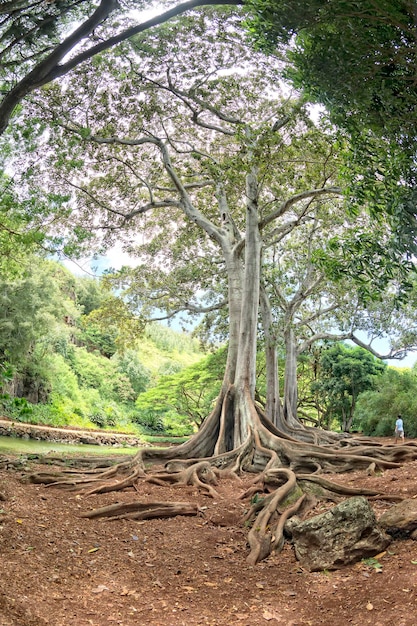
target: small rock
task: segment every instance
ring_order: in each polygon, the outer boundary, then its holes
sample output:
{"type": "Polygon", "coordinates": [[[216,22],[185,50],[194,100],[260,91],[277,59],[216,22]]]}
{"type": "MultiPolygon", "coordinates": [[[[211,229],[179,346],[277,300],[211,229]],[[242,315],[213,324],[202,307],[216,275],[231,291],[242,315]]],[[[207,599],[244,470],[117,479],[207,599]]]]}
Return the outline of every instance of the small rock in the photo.
{"type": "Polygon", "coordinates": [[[417,529],[417,499],[406,499],[399,503],[394,505],[380,516],[378,524],[385,529],[398,529],[408,531],[413,531],[417,529]]]}

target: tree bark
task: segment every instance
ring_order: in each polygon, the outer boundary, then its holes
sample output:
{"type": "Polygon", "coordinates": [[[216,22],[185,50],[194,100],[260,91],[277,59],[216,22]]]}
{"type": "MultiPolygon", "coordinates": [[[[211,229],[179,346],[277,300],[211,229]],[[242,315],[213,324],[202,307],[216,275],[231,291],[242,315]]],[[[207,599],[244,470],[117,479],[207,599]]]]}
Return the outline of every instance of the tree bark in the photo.
{"type": "Polygon", "coordinates": [[[284,414],[287,425],[293,428],[300,428],[301,425],[297,418],[297,405],[298,401],[297,382],[297,351],[294,332],[290,324],[284,331],[285,357],[285,371],[284,394],[284,414]]]}
{"type": "Polygon", "coordinates": [[[261,283],[260,300],[260,310],[265,341],[266,389],[265,412],[276,427],[280,427],[283,416],[283,408],[280,397],[278,361],[277,354],[277,337],[273,330],[273,325],[272,314],[269,300],[265,290],[261,283]]]}

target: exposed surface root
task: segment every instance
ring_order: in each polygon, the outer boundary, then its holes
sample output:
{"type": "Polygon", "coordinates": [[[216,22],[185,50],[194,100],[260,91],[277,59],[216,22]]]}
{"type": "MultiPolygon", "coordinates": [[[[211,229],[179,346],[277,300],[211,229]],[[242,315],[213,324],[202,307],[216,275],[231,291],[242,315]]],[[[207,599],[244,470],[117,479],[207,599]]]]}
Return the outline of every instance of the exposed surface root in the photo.
{"type": "Polygon", "coordinates": [[[112,520],[123,519],[145,520],[148,519],[173,517],[179,515],[196,515],[201,511],[195,504],[184,502],[148,502],[144,503],[140,502],[133,502],[129,503],[117,503],[90,511],[80,516],[91,519],[96,518],[106,518],[112,520]]]}
{"type": "MultiPolygon", "coordinates": [[[[215,408],[198,433],[185,443],[173,448],[143,448],[133,457],[110,467],[92,467],[87,464],[78,471],[74,469],[32,474],[30,479],[34,482],[74,489],[82,489],[89,495],[133,489],[140,493],[140,484],[147,481],[159,485],[191,485],[204,495],[219,498],[216,488],[221,477],[251,473],[256,475],[250,488],[245,491],[241,498],[252,498],[244,521],[252,525],[248,538],[250,550],[247,562],[254,564],[265,558],[274,550],[281,550],[284,539],[284,527],[288,518],[296,514],[303,515],[320,499],[336,501],[345,496],[364,495],[370,498],[402,499],[393,495],[387,497],[373,490],[358,490],[345,487],[323,477],[324,473],[330,474],[360,470],[374,473],[381,469],[396,468],[403,463],[417,458],[417,445],[383,446],[367,438],[357,438],[335,433],[321,433],[312,428],[303,438],[297,429],[277,430],[251,401],[248,390],[238,393],[231,388],[223,398],[225,405],[219,399],[215,408]]],[[[94,517],[144,519],[177,515],[196,515],[199,509],[187,503],[156,502],[150,503],[115,504],[89,513],[85,517],[94,517]]]]}
{"type": "Polygon", "coordinates": [[[219,497],[216,491],[211,485],[217,484],[217,477],[215,469],[212,468],[209,461],[201,461],[189,467],[179,471],[155,473],[146,479],[149,482],[162,485],[166,482],[173,484],[184,485],[193,485],[201,489],[203,493],[212,497],[219,497]]]}

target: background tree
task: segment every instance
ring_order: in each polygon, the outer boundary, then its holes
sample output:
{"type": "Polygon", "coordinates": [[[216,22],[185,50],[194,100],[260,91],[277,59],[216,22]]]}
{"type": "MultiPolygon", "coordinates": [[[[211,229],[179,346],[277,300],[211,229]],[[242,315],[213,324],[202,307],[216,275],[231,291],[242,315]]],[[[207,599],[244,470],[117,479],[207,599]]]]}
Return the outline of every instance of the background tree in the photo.
{"type": "Polygon", "coordinates": [[[416,387],[417,383],[415,366],[410,370],[403,370],[390,367],[377,380],[374,388],[364,392],[359,396],[355,411],[354,422],[366,435],[379,436],[393,436],[397,415],[401,414],[404,419],[406,437],[417,437],[417,424],[416,387]]]}
{"type": "Polygon", "coordinates": [[[13,280],[2,279],[1,284],[0,335],[0,362],[10,364],[16,370],[12,386],[12,395],[26,398],[35,402],[47,398],[47,391],[43,389],[45,378],[41,371],[46,355],[50,352],[54,343],[59,341],[61,337],[67,337],[71,330],[62,323],[65,316],[75,316],[75,308],[70,299],[62,296],[60,281],[64,281],[68,278],[64,269],[48,262],[39,260],[36,273],[27,269],[20,277],[13,280]]]}
{"type": "MultiPolygon", "coordinates": [[[[291,229],[287,223],[275,230],[265,244],[263,276],[271,304],[271,323],[274,328],[275,343],[281,346],[285,355],[285,373],[284,410],[288,417],[297,415],[297,363],[299,356],[310,349],[317,341],[350,339],[380,358],[402,357],[407,346],[412,349],[414,342],[411,333],[402,334],[397,320],[404,291],[408,294],[410,285],[401,256],[397,259],[382,253],[384,247],[394,249],[390,240],[396,237],[389,224],[381,219],[375,224],[364,209],[353,216],[346,215],[338,204],[321,201],[313,206],[304,206],[302,219],[296,218],[297,226],[291,229]],[[378,353],[378,346],[373,344],[375,339],[387,338],[387,347],[384,354],[378,353]]],[[[413,316],[410,308],[408,312],[410,316],[407,326],[411,327],[413,316]]]]}
{"type": "Polygon", "coordinates": [[[140,394],[136,402],[136,406],[140,414],[146,412],[152,422],[159,419],[161,423],[161,427],[166,428],[167,415],[171,416],[173,411],[184,424],[186,434],[190,434],[199,428],[212,411],[216,399],[219,393],[222,382],[222,373],[224,369],[227,351],[223,348],[214,353],[210,354],[198,363],[187,368],[176,374],[162,377],[157,385],[140,394]]]}
{"type": "Polygon", "coordinates": [[[359,394],[374,387],[378,376],[382,374],[386,368],[384,363],[375,359],[370,353],[358,347],[352,348],[339,343],[322,351],[320,359],[318,380],[312,386],[312,391],[319,393],[324,408],[325,418],[329,427],[333,419],[338,421],[343,432],[349,432],[352,426],[356,404],[359,394]]]}

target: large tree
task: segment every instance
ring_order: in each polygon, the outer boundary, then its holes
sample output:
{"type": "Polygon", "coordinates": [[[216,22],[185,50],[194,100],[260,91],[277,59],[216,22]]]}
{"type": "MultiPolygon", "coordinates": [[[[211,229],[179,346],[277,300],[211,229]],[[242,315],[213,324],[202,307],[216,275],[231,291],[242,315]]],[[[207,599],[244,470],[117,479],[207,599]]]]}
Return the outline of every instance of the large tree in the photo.
{"type": "Polygon", "coordinates": [[[341,425],[343,432],[349,432],[352,427],[356,405],[359,395],[363,392],[374,388],[378,376],[382,374],[386,368],[384,363],[375,359],[369,352],[357,347],[353,348],[340,343],[332,346],[327,346],[321,353],[318,365],[319,372],[317,379],[312,386],[312,390],[320,395],[326,424],[336,419],[341,425]]]}
{"type": "MultiPolygon", "coordinates": [[[[341,489],[312,474],[320,470],[337,471],[369,466],[391,467],[401,460],[416,456],[416,449],[403,446],[389,450],[300,427],[290,433],[282,411],[277,428],[255,401],[255,367],[260,303],[268,294],[261,290],[262,252],[267,236],[277,228],[293,229],[309,219],[310,209],[323,201],[339,203],[341,191],[334,183],[335,171],[334,153],[297,100],[282,98],[274,86],[279,76],[274,59],[255,55],[243,45],[234,21],[203,15],[182,25],[175,24],[145,41],[140,39],[110,63],[100,57],[100,74],[93,65],[76,76],[76,82],[49,89],[49,98],[41,112],[44,117],[55,114],[48,139],[58,153],[46,151],[50,173],[57,169],[56,183],[76,192],[77,206],[70,215],[71,223],[82,217],[85,231],[101,229],[110,240],[124,228],[152,239],[157,262],[170,271],[170,256],[165,261],[156,244],[168,239],[175,252],[175,242],[182,237],[194,245],[203,236],[204,261],[211,255],[213,276],[223,276],[228,299],[228,355],[222,386],[214,408],[197,434],[181,446],[165,450],[142,449],[133,461],[115,468],[125,476],[118,483],[94,485],[91,494],[132,486],[145,472],[145,461],[173,460],[169,470],[158,474],[157,481],[193,482],[210,494],[215,493],[211,483],[224,471],[262,471],[252,493],[277,487],[275,492],[250,509],[249,517],[263,509],[249,536],[252,564],[282,545],[283,519],[306,504],[304,496],[284,515],[275,532],[269,530],[278,505],[295,487],[297,480],[319,482],[324,488],[341,489]],[[121,88],[115,79],[123,73],[127,79],[121,88]]],[[[88,477],[81,479],[84,485],[101,479],[88,477]]],[[[44,184],[49,177],[42,171],[44,184]]]]}

